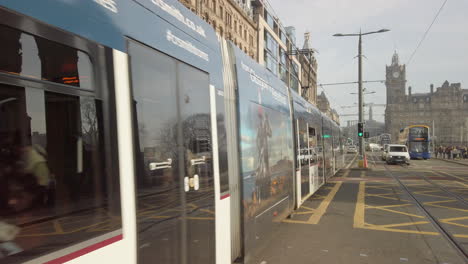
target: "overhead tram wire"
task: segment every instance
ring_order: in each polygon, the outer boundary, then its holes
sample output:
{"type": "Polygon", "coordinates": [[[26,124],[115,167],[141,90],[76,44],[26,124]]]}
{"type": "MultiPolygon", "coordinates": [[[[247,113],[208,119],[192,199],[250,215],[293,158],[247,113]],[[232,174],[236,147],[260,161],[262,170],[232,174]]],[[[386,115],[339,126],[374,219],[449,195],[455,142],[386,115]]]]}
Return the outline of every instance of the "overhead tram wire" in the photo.
{"type": "Polygon", "coordinates": [[[415,49],[410,57],[410,58],[406,64],[407,65],[409,65],[417,51],[425,39],[433,25],[437,19],[439,15],[445,6],[448,1],[449,0],[445,0],[441,7],[439,9],[431,23],[425,32],[423,36],[415,49]]]}

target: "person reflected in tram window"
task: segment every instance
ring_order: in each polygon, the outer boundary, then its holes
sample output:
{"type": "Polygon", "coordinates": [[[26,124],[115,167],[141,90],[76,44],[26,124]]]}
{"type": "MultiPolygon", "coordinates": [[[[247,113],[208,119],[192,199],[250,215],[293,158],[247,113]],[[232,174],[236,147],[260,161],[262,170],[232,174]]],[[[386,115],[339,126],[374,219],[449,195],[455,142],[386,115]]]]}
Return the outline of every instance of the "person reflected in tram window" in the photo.
{"type": "Polygon", "coordinates": [[[14,212],[18,212],[29,209],[53,204],[53,178],[48,167],[47,160],[47,155],[44,149],[38,145],[27,145],[25,146],[18,146],[16,150],[17,162],[16,168],[10,173],[8,205],[14,212]]]}

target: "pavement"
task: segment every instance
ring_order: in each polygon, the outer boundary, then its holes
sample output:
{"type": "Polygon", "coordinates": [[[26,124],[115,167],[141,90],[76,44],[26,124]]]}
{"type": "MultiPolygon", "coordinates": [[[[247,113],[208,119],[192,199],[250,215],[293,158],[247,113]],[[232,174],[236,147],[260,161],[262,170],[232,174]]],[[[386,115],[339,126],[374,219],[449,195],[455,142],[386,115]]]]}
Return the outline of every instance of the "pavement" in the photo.
{"type": "MultiPolygon", "coordinates": [[[[468,206],[466,202],[468,194],[468,171],[466,166],[439,160],[413,160],[410,166],[386,165],[380,158],[380,152],[368,153],[370,169],[358,169],[355,161],[346,169],[342,170],[314,195],[289,219],[284,220],[274,234],[274,238],[261,249],[248,263],[264,264],[295,263],[420,263],[449,264],[468,263],[467,259],[458,252],[411,197],[408,190],[432,217],[436,219],[464,250],[468,249],[468,206]],[[397,179],[407,188],[402,188],[397,179]]],[[[347,155],[346,159],[349,163],[355,155],[347,155]]]]}

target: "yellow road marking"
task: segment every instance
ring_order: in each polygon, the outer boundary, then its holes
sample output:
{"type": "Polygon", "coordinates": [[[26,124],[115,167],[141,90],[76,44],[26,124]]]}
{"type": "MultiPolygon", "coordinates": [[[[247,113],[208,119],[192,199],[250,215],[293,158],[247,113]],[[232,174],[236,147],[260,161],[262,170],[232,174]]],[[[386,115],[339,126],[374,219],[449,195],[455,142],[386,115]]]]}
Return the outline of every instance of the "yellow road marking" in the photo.
{"type": "Polygon", "coordinates": [[[216,218],[212,217],[186,217],[186,219],[193,220],[213,220],[216,218]]]}
{"type": "Polygon", "coordinates": [[[342,181],[335,184],[335,185],[323,201],[322,201],[317,209],[314,209],[314,213],[310,216],[308,220],[305,221],[286,219],[282,221],[288,223],[311,224],[317,224],[325,213],[329,206],[331,202],[342,185],[342,181]]]}
{"type": "Polygon", "coordinates": [[[439,198],[449,199],[451,197],[445,196],[430,194],[428,193],[440,192],[440,190],[428,190],[426,191],[420,191],[414,192],[412,193],[417,194],[427,196],[439,198]]]}
{"type": "Polygon", "coordinates": [[[441,219],[440,222],[441,222],[449,224],[458,226],[468,228],[468,225],[461,224],[459,223],[455,223],[451,221],[464,220],[468,219],[468,217],[455,217],[457,218],[453,218],[441,219]]]}
{"type": "Polygon", "coordinates": [[[365,222],[364,218],[365,216],[365,182],[360,182],[359,187],[358,195],[356,203],[356,205],[354,217],[354,222],[353,227],[356,228],[364,228],[365,222]]]}
{"type": "Polygon", "coordinates": [[[313,208],[312,208],[305,206],[302,205],[301,208],[307,209],[311,211],[315,211],[317,209],[313,208]]]}
{"type": "Polygon", "coordinates": [[[394,200],[398,201],[409,202],[408,200],[397,198],[389,197],[377,194],[365,194],[365,196],[373,197],[377,197],[385,199],[394,200]]]}
{"type": "Polygon", "coordinates": [[[419,225],[424,224],[428,224],[431,222],[425,221],[421,221],[417,222],[410,222],[394,224],[380,225],[378,226],[382,228],[399,227],[404,226],[419,225]]]}
{"type": "Polygon", "coordinates": [[[457,202],[457,200],[448,200],[444,201],[440,201],[428,202],[423,203],[424,205],[428,205],[436,207],[449,209],[458,211],[467,212],[468,212],[468,210],[467,209],[463,209],[452,207],[447,206],[439,205],[439,203],[446,203],[453,202],[457,202]]]}
{"type": "Polygon", "coordinates": [[[342,177],[344,178],[348,177],[349,173],[350,175],[350,170],[348,170],[350,169],[346,170],[342,177]]]}
{"type": "Polygon", "coordinates": [[[392,191],[392,187],[386,187],[370,186],[366,186],[366,189],[378,189],[388,191],[392,191]]]}
{"type": "MultiPolygon", "coordinates": [[[[420,231],[391,228],[389,227],[396,226],[407,226],[412,223],[403,223],[388,225],[379,225],[369,224],[365,222],[365,212],[366,208],[365,201],[366,194],[365,192],[366,186],[366,182],[360,182],[355,211],[353,227],[356,228],[372,230],[391,232],[404,233],[420,234],[427,235],[440,235],[436,232],[420,231]]],[[[413,226],[414,225],[424,224],[423,220],[418,222],[412,222],[413,226]]],[[[384,206],[380,208],[377,207],[376,209],[387,210],[391,210],[386,208],[390,206],[384,206]]],[[[398,205],[399,206],[406,206],[407,204],[398,205]]],[[[384,196],[381,198],[390,198],[384,196]]],[[[397,207],[397,205],[391,205],[392,206],[397,207]]],[[[421,215],[416,217],[421,218],[421,215]]],[[[401,211],[397,213],[402,213],[401,211]]],[[[372,208],[372,206],[369,207],[372,208]]]]}
{"type": "Polygon", "coordinates": [[[375,206],[365,205],[365,208],[385,208],[400,207],[409,206],[413,204],[398,204],[396,205],[391,205],[379,206],[375,206]]]}
{"type": "Polygon", "coordinates": [[[446,172],[438,171],[436,173],[440,174],[438,175],[443,174],[448,175],[448,176],[456,178],[464,182],[468,182],[468,180],[462,177],[451,174],[446,172]]]}
{"type": "Polygon", "coordinates": [[[413,214],[408,213],[395,210],[384,208],[374,207],[374,209],[376,209],[390,212],[400,214],[414,217],[419,218],[426,218],[423,216],[421,216],[413,214]]]}
{"type": "Polygon", "coordinates": [[[200,211],[208,213],[213,215],[216,213],[211,210],[205,209],[201,209],[200,211]]]}
{"type": "Polygon", "coordinates": [[[53,222],[54,228],[58,234],[63,234],[64,232],[64,231],[61,225],[58,220],[54,220],[53,222]]]}

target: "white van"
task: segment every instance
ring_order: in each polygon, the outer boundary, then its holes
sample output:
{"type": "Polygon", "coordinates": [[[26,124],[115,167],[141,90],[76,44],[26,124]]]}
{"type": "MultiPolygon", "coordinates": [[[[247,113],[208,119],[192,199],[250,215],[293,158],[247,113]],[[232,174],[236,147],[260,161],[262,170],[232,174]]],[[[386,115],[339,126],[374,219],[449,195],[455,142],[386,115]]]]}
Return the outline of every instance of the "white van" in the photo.
{"type": "Polygon", "coordinates": [[[410,156],[407,148],[405,145],[389,144],[385,150],[383,154],[388,165],[389,164],[405,163],[410,166],[410,156]]]}

